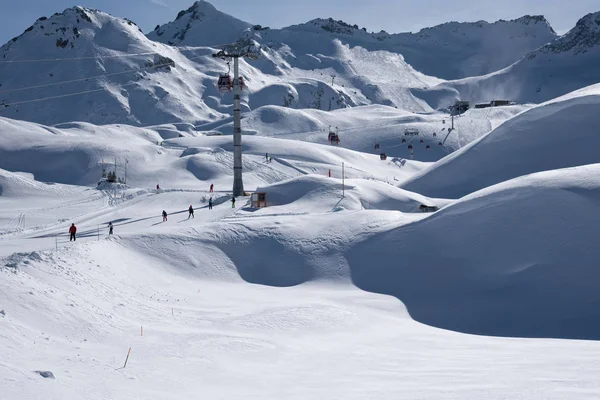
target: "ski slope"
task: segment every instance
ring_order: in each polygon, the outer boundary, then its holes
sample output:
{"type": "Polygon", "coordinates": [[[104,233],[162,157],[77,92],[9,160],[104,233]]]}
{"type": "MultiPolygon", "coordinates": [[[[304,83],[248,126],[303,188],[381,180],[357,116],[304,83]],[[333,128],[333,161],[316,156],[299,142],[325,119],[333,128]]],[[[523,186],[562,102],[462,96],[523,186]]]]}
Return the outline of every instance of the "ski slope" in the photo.
{"type": "MultiPolygon", "coordinates": [[[[275,31],[247,24],[201,0],[146,37],[133,22],[79,6],[35,23],[31,29],[0,49],[0,101],[20,98],[22,85],[40,85],[38,95],[51,96],[58,85],[47,86],[47,76],[82,90],[99,90],[90,97],[62,97],[47,107],[41,101],[25,107],[0,106],[0,400],[230,398],[259,399],[508,399],[551,400],[600,398],[600,318],[596,238],[600,235],[600,168],[595,137],[600,85],[592,85],[543,103],[470,110],[452,120],[439,109],[457,93],[455,83],[421,73],[407,59],[427,61],[438,47],[465,47],[461,61],[438,65],[439,75],[456,76],[501,65],[518,53],[555,34],[543,18],[531,17],[493,24],[446,24],[411,35],[373,34],[339,21],[319,20],[275,31]],[[233,161],[231,95],[218,96],[214,78],[225,67],[211,56],[216,41],[229,40],[241,33],[268,45],[260,62],[240,64],[250,88],[243,98],[243,177],[246,194],[232,201],[233,161]],[[47,68],[35,61],[11,75],[7,57],[76,57],[80,62],[47,68]],[[412,157],[402,139],[407,129],[419,129],[412,157]],[[252,208],[250,193],[266,193],[268,207],[252,208]],[[338,130],[341,141],[337,146],[326,143],[329,129],[338,130]],[[100,178],[113,170],[125,183],[110,184],[100,178]],[[490,35],[497,38],[497,58],[490,57],[490,35]],[[133,78],[123,72],[143,66],[149,70],[133,78]],[[394,53],[405,44],[422,55],[394,53]],[[164,62],[166,56],[176,64],[166,68],[146,63],[164,62]],[[392,82],[381,77],[392,67],[397,73],[392,82]],[[68,231],[74,222],[78,239],[70,242],[68,231]],[[93,72],[102,78],[79,81],[93,72]]],[[[568,58],[583,71],[593,71],[586,61],[594,52],[568,58]]],[[[575,80],[560,80],[569,91],[575,80]]]]}
{"type": "MultiPolygon", "coordinates": [[[[74,197],[68,186],[57,184],[59,191],[40,192],[40,200],[65,195],[61,209],[70,211],[70,219],[52,224],[33,213],[24,229],[0,235],[0,309],[0,338],[5,355],[0,366],[0,379],[6,398],[73,398],[83,391],[89,399],[140,397],[162,399],[204,393],[208,397],[313,398],[331,397],[358,398],[480,398],[595,398],[600,392],[597,382],[599,346],[597,341],[522,339],[517,337],[595,338],[597,320],[593,237],[599,185],[597,165],[536,175],[498,185],[453,203],[432,199],[445,209],[433,215],[412,212],[410,204],[425,198],[372,180],[349,180],[347,196],[333,209],[328,208],[336,197],[329,179],[310,175],[266,187],[275,204],[255,212],[241,197],[232,209],[227,192],[217,192],[214,210],[205,209],[206,189],[151,191],[115,188],[115,193],[86,188],[91,201],[100,193],[120,201],[90,210],[87,205],[69,203],[74,197]],[[69,243],[65,232],[72,220],[80,227],[77,242],[69,243]],[[444,329],[483,334],[517,336],[513,338],[467,335],[444,329]],[[115,221],[115,236],[107,237],[107,221],[115,221]],[[33,371],[51,371],[56,379],[45,379],[33,371]],[[195,217],[188,220],[187,205],[195,206],[195,217]],[[168,221],[163,223],[159,212],[168,210],[168,221]],[[132,348],[126,368],[122,368],[128,348],[132,348]],[[508,242],[503,232],[518,232],[508,242]],[[569,268],[569,282],[563,280],[565,267],[569,268]],[[359,208],[357,199],[372,206],[359,208]],[[510,253],[497,246],[499,242],[511,249],[510,253]]],[[[3,172],[2,210],[22,211],[6,202],[6,197],[28,199],[31,176],[3,172]]]]}
{"type": "Polygon", "coordinates": [[[593,85],[542,104],[509,120],[478,140],[440,160],[404,184],[404,188],[430,196],[450,198],[458,198],[477,190],[513,178],[535,172],[600,162],[596,149],[598,138],[595,133],[597,122],[596,112],[600,99],[600,85],[593,85]]]}

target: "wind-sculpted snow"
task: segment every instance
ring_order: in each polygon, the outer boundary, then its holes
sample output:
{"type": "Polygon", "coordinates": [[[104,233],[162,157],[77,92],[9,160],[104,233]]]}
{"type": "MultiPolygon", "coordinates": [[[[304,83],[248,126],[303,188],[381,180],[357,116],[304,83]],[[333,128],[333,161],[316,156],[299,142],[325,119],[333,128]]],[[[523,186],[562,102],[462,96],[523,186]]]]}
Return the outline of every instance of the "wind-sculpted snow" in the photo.
{"type": "Polygon", "coordinates": [[[600,299],[593,283],[600,277],[596,265],[600,254],[594,240],[600,233],[600,165],[594,165],[540,173],[506,182],[470,195],[425,220],[377,235],[354,247],[347,254],[354,282],[363,289],[396,296],[405,304],[412,317],[421,322],[438,327],[467,333],[500,336],[600,339],[599,311],[595,305],[600,299]]]}

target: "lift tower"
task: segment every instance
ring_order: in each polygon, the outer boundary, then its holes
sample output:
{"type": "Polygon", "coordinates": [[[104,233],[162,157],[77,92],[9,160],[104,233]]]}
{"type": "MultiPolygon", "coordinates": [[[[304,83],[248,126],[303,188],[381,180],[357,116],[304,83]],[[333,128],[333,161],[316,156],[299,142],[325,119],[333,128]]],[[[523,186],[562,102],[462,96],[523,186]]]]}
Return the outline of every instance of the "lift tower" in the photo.
{"type": "Polygon", "coordinates": [[[219,80],[219,90],[223,91],[224,86],[229,91],[233,88],[234,105],[233,114],[234,125],[233,130],[234,160],[234,170],[233,197],[244,196],[244,190],[242,176],[242,150],[241,127],[240,102],[241,92],[244,87],[244,81],[239,75],[239,58],[256,59],[260,58],[260,48],[257,43],[250,39],[242,39],[235,43],[222,46],[221,50],[212,56],[229,62],[233,61],[234,69],[234,77],[232,83],[228,75],[226,77],[229,82],[225,82],[222,75],[219,80]]]}

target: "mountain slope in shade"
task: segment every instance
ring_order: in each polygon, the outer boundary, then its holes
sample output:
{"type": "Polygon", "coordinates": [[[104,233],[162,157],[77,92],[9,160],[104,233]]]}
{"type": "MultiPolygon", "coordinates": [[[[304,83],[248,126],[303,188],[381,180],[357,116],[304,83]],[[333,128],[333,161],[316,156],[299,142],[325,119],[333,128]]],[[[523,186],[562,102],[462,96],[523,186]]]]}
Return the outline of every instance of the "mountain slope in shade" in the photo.
{"type": "Polygon", "coordinates": [[[174,45],[183,46],[209,46],[234,42],[240,38],[243,31],[251,27],[251,24],[245,22],[217,10],[213,5],[206,1],[196,1],[196,2],[186,10],[181,11],[173,22],[157,26],[153,31],[148,34],[148,38],[152,40],[174,45]]]}
{"type": "MultiPolygon", "coordinates": [[[[579,20],[574,28],[563,36],[530,53],[514,64],[500,71],[485,76],[475,77],[444,83],[430,90],[426,88],[425,92],[434,92],[436,98],[442,98],[441,93],[448,95],[445,105],[455,97],[476,102],[501,98],[522,102],[540,103],[593,84],[600,82],[600,49],[600,12],[586,15],[579,20]]],[[[444,104],[430,104],[435,108],[444,104]]]]}

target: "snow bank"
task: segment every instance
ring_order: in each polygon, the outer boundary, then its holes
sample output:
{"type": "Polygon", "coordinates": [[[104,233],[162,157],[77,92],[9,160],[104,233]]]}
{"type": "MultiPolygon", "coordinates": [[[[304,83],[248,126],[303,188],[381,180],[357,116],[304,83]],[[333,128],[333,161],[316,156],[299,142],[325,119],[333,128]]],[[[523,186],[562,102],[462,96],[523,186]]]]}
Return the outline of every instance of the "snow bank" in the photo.
{"type": "Polygon", "coordinates": [[[597,111],[600,104],[600,85],[594,85],[546,103],[523,113],[506,122],[484,137],[439,161],[403,185],[403,188],[429,196],[448,198],[458,198],[482,188],[516,177],[535,172],[588,164],[599,162],[600,158],[597,149],[600,145],[600,137],[595,134],[597,125],[597,111]]]}
{"type": "Polygon", "coordinates": [[[600,277],[597,265],[600,254],[596,241],[600,231],[600,164],[545,172],[520,178],[488,188],[467,197],[424,220],[377,235],[352,248],[346,255],[351,268],[353,281],[362,289],[396,296],[405,304],[413,318],[426,324],[467,333],[499,336],[548,337],[600,339],[600,312],[597,306],[600,299],[595,283],[600,277]]]}
{"type": "Polygon", "coordinates": [[[393,210],[410,213],[419,212],[419,206],[423,204],[428,205],[442,206],[448,204],[448,201],[439,199],[430,199],[418,194],[406,191],[389,184],[380,181],[351,179],[345,180],[343,186],[340,179],[325,177],[317,175],[307,175],[291,179],[269,186],[257,188],[257,192],[263,192],[267,193],[268,208],[260,211],[265,213],[280,212],[284,210],[288,212],[322,212],[335,211],[336,207],[342,207],[346,210],[359,210],[363,209],[384,210],[393,210]],[[342,199],[342,188],[344,196],[342,199]]]}

